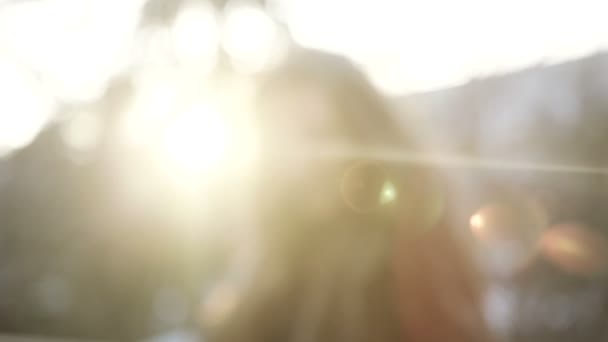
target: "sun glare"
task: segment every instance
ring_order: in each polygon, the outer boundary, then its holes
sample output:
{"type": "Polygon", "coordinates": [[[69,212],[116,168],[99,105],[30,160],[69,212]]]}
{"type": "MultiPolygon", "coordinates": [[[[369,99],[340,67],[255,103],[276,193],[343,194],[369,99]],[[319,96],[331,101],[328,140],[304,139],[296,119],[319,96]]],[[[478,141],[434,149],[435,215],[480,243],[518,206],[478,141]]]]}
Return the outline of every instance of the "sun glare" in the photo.
{"type": "Polygon", "coordinates": [[[216,61],[218,49],[219,39],[218,25],[216,15],[211,6],[200,6],[188,6],[179,13],[173,24],[172,31],[173,42],[176,55],[180,62],[190,65],[194,64],[211,69],[214,65],[216,61]]]}
{"type": "Polygon", "coordinates": [[[187,110],[168,126],[163,135],[162,144],[162,151],[168,162],[183,172],[196,174],[208,170],[219,163],[226,153],[228,142],[228,130],[220,113],[214,107],[204,104],[198,104],[187,110]]]}
{"type": "Polygon", "coordinates": [[[144,73],[135,77],[136,90],[133,97],[122,118],[121,137],[128,145],[145,145],[154,140],[163,125],[170,119],[171,115],[179,105],[182,100],[180,96],[180,85],[175,74],[175,70],[170,69],[168,70],[157,70],[154,72],[144,73]]]}
{"type": "Polygon", "coordinates": [[[523,0],[499,1],[466,0],[461,2],[429,1],[400,1],[382,0],[365,2],[309,0],[284,1],[283,6],[288,26],[295,41],[302,45],[347,55],[359,63],[378,87],[389,95],[426,91],[463,84],[472,78],[513,71],[540,63],[550,63],[573,59],[604,49],[608,43],[606,34],[608,26],[603,24],[606,3],[601,1],[559,2],[544,0],[532,2],[523,0]],[[564,29],[563,22],[573,23],[564,29]],[[543,18],[543,25],[539,25],[538,18],[543,18]]]}
{"type": "Polygon", "coordinates": [[[240,5],[228,10],[224,25],[222,45],[230,57],[234,67],[241,71],[250,72],[256,72],[272,64],[281,57],[282,42],[278,31],[272,20],[262,9],[257,7],[240,5]]]}
{"type": "Polygon", "coordinates": [[[0,59],[0,92],[2,96],[0,103],[0,157],[5,154],[28,145],[35,137],[52,116],[56,105],[55,100],[45,93],[33,75],[15,66],[9,62],[0,59]]]}
{"type": "Polygon", "coordinates": [[[58,0],[48,1],[20,2],[0,11],[0,45],[21,62],[39,73],[47,92],[51,93],[59,99],[72,102],[86,102],[94,100],[102,96],[107,82],[111,77],[125,68],[131,48],[131,38],[137,27],[139,12],[142,1],[91,1],[58,0]]]}

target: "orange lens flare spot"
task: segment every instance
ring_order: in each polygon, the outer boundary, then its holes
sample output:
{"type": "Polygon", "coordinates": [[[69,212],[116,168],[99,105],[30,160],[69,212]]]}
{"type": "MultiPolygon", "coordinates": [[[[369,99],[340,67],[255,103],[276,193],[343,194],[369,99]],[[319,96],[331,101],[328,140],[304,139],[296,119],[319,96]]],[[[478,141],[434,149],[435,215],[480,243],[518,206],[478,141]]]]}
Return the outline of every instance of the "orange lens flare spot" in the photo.
{"type": "Polygon", "coordinates": [[[608,240],[587,227],[577,224],[561,224],[551,228],[543,234],[540,245],[543,256],[553,264],[558,267],[564,272],[581,275],[591,275],[601,271],[606,271],[608,264],[607,260],[608,254],[608,240]]]}

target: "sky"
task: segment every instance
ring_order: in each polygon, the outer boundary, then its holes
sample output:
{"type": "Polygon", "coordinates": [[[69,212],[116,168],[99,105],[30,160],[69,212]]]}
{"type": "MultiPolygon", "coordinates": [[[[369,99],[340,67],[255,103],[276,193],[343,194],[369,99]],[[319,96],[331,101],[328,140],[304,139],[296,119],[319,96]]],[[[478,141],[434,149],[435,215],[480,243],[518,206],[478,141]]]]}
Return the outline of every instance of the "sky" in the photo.
{"type": "MultiPolygon", "coordinates": [[[[572,1],[424,0],[274,0],[268,5],[274,17],[285,23],[294,40],[301,45],[346,55],[360,65],[375,85],[386,94],[393,96],[434,90],[466,83],[469,79],[510,72],[541,63],[550,64],[583,57],[608,47],[607,2],[587,0],[572,1]]],[[[162,29],[136,30],[144,0],[39,0],[19,2],[0,2],[0,93],[0,154],[27,144],[52,116],[59,102],[78,103],[91,101],[101,96],[109,79],[130,67],[145,64],[156,68],[174,57],[183,65],[197,64],[202,69],[212,66],[220,47],[229,54],[235,67],[245,72],[258,70],[278,55],[284,41],[266,13],[242,0],[231,0],[224,15],[216,12],[203,2],[183,8],[170,28],[162,29]]]]}
{"type": "Polygon", "coordinates": [[[608,46],[608,25],[603,15],[608,8],[608,2],[591,0],[575,1],[476,0],[448,1],[431,0],[425,1],[405,0],[401,1],[381,0],[377,1],[321,0],[283,0],[283,13],[296,40],[305,45],[347,54],[363,65],[377,85],[390,94],[398,94],[433,90],[464,83],[471,78],[512,71],[540,63],[549,64],[577,58],[602,50],[608,46]]]}

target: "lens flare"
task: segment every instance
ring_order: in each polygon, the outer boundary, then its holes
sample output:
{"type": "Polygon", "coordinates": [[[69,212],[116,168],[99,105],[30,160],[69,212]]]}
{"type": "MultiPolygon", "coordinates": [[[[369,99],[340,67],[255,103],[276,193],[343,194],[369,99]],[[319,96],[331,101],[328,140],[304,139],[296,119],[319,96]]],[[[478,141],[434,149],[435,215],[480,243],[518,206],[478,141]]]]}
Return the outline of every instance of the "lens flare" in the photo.
{"type": "Polygon", "coordinates": [[[588,275],[606,270],[608,264],[607,260],[608,252],[608,240],[601,235],[593,231],[588,227],[579,224],[569,223],[564,223],[552,227],[543,234],[540,244],[540,248],[545,258],[564,272],[581,275],[588,275]]]}
{"type": "Polygon", "coordinates": [[[511,275],[527,266],[538,251],[537,246],[543,232],[547,225],[547,215],[538,203],[525,196],[509,201],[501,201],[485,205],[476,211],[469,219],[470,230],[477,241],[479,256],[486,270],[492,274],[500,276],[506,276],[511,275]]]}
{"type": "Polygon", "coordinates": [[[480,214],[474,214],[471,218],[470,220],[470,224],[471,228],[476,235],[480,234],[484,227],[484,219],[482,215],[480,214]]]}
{"type": "Polygon", "coordinates": [[[384,184],[380,193],[380,203],[382,204],[386,204],[394,202],[397,198],[398,194],[396,186],[391,182],[387,180],[384,184]]]}
{"type": "Polygon", "coordinates": [[[348,168],[342,179],[341,188],[342,195],[344,200],[350,208],[357,212],[364,213],[374,210],[381,204],[383,199],[390,201],[396,198],[396,190],[386,179],[385,171],[377,164],[370,162],[359,162],[348,168]]]}
{"type": "Polygon", "coordinates": [[[500,240],[518,239],[527,241],[537,239],[539,234],[544,228],[547,222],[546,214],[535,202],[531,201],[522,200],[522,203],[505,203],[499,202],[486,205],[477,210],[469,219],[470,229],[475,236],[482,241],[491,243],[500,240]]]}

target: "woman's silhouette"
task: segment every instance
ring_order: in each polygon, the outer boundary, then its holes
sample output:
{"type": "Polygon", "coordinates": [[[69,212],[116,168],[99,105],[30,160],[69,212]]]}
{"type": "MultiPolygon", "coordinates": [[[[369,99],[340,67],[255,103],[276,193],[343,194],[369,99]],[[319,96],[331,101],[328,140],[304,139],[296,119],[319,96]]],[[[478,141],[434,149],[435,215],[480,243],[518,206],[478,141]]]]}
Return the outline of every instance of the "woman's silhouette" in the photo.
{"type": "Polygon", "coordinates": [[[481,287],[471,262],[436,207],[436,184],[430,171],[420,167],[395,166],[378,160],[372,155],[357,157],[355,152],[412,147],[384,101],[349,61],[337,56],[306,50],[296,51],[280,66],[263,77],[256,101],[260,131],[261,162],[254,198],[257,218],[255,238],[256,261],[250,279],[239,283],[236,305],[220,323],[208,327],[208,336],[211,342],[248,341],[256,342],[311,341],[489,341],[479,307],[481,287]]]}

